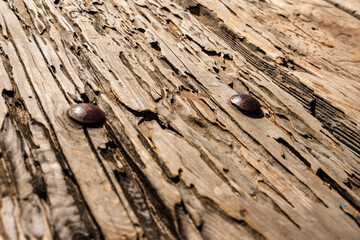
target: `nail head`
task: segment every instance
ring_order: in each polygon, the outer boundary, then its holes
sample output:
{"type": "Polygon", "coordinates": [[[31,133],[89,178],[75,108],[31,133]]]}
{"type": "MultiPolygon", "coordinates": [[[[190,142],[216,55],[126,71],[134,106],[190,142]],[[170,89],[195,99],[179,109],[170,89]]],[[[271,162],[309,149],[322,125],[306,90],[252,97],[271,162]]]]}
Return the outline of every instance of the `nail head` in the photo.
{"type": "Polygon", "coordinates": [[[260,110],[261,109],[261,105],[258,100],[251,96],[246,94],[236,94],[230,98],[230,101],[232,105],[241,110],[247,112],[256,112],[260,110]]]}
{"type": "Polygon", "coordinates": [[[83,125],[91,125],[91,126],[95,125],[99,125],[105,122],[105,113],[97,106],[92,104],[86,103],[81,103],[73,106],[68,110],[68,114],[71,119],[83,125]]]}

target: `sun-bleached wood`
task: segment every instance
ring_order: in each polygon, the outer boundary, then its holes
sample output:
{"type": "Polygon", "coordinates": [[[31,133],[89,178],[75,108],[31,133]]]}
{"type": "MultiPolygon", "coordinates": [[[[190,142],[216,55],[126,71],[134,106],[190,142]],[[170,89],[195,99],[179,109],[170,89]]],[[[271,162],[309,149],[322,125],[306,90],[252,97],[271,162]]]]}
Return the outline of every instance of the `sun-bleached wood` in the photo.
{"type": "Polygon", "coordinates": [[[0,223],[0,236],[4,239],[300,239],[360,239],[360,54],[360,35],[359,4],[352,0],[286,0],[243,1],[233,0],[9,0],[0,2],[0,223]],[[80,102],[96,103],[106,114],[106,123],[100,127],[83,127],[67,117],[67,109],[80,102]],[[230,105],[230,97],[240,92],[253,96],[263,105],[261,114],[244,113],[230,105]]]}

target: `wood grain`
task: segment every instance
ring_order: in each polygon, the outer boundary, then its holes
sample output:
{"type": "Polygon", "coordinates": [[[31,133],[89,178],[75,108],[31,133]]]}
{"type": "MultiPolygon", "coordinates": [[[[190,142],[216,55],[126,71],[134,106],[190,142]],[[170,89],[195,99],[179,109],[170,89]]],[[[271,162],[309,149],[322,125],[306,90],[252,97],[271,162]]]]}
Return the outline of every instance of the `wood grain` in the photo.
{"type": "Polygon", "coordinates": [[[208,0],[96,0],[74,1],[10,0],[0,2],[0,191],[0,235],[2,239],[304,239],[360,239],[360,82],[360,33],[359,6],[356,1],[316,0],[268,0],[264,1],[208,0]],[[81,102],[96,104],[105,111],[107,120],[103,126],[95,128],[83,127],[70,120],[66,113],[68,107],[81,102]],[[242,113],[230,105],[229,98],[236,93],[247,93],[259,100],[262,106],[261,114],[242,113]]]}

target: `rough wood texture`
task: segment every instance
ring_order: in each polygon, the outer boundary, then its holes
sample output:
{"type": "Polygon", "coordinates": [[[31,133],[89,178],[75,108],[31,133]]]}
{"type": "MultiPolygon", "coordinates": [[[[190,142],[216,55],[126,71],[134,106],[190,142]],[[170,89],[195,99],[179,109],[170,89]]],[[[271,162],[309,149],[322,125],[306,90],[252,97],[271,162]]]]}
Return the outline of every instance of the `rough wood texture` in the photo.
{"type": "Polygon", "coordinates": [[[360,7],[357,0],[261,0],[61,0],[0,0],[0,125],[0,234],[3,239],[307,239],[360,239],[360,77],[360,7]],[[102,128],[83,128],[69,119],[66,114],[68,108],[78,102],[96,103],[106,112],[107,120],[102,128]],[[228,98],[237,93],[249,93],[262,103],[262,114],[244,114],[232,107],[228,98]]]}

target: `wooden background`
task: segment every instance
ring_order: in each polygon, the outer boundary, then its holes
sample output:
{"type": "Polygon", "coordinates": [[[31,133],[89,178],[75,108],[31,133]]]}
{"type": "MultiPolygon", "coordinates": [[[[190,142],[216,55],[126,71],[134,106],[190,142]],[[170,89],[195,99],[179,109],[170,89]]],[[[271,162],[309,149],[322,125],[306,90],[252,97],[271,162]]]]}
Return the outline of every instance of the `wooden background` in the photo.
{"type": "Polygon", "coordinates": [[[71,0],[0,0],[0,192],[0,236],[5,239],[246,239],[360,239],[360,4],[357,0],[71,0]],[[84,128],[68,119],[66,112],[69,107],[80,102],[95,103],[106,112],[107,122],[101,128],[84,128]],[[249,93],[261,102],[263,116],[244,115],[230,105],[229,98],[235,93],[249,93]]]}

